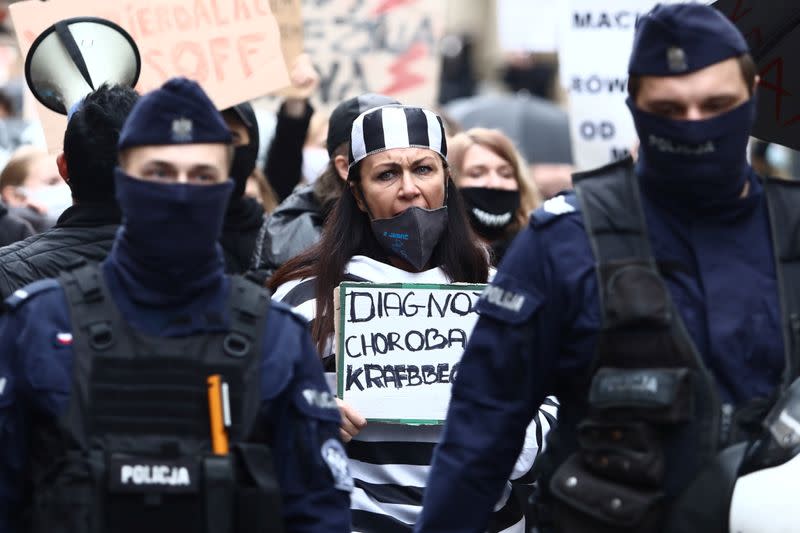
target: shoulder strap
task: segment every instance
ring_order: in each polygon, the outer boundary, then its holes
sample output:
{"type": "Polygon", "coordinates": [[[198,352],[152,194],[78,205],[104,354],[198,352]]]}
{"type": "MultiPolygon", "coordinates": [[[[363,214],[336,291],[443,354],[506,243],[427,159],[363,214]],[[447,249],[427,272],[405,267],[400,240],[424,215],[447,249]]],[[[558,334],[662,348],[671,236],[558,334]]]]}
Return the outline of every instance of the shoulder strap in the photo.
{"type": "Polygon", "coordinates": [[[573,178],[585,225],[592,245],[596,260],[601,264],[611,263],[616,261],[634,259],[655,267],[639,195],[638,183],[633,172],[633,161],[630,158],[592,171],[574,174],[573,178]]]}
{"type": "Polygon", "coordinates": [[[265,288],[241,276],[231,276],[231,287],[229,303],[230,317],[229,331],[223,341],[223,350],[227,356],[237,359],[243,359],[244,366],[242,375],[245,386],[245,394],[243,410],[245,422],[242,426],[242,433],[237,440],[247,440],[258,427],[257,423],[261,400],[261,374],[260,369],[262,360],[263,342],[267,315],[271,304],[270,292],[265,288]]]}
{"type": "Polygon", "coordinates": [[[77,330],[75,334],[87,334],[89,345],[93,350],[104,351],[110,348],[115,343],[114,331],[118,329],[121,318],[116,308],[109,299],[108,292],[102,279],[102,274],[98,265],[88,264],[62,274],[58,279],[64,289],[70,310],[73,326],[77,330]]]}
{"type": "Polygon", "coordinates": [[[264,288],[241,276],[232,276],[229,305],[231,313],[230,318],[230,330],[224,341],[224,347],[226,354],[232,357],[243,357],[252,351],[257,353],[265,324],[264,320],[269,310],[271,299],[269,290],[264,288]]]}
{"type": "Polygon", "coordinates": [[[800,371],[800,208],[800,182],[775,178],[765,178],[764,183],[765,195],[768,206],[773,244],[783,327],[786,363],[781,388],[786,389],[797,378],[800,371]]]}
{"type": "Polygon", "coordinates": [[[88,447],[88,410],[93,362],[97,355],[105,353],[116,344],[117,338],[115,332],[119,332],[121,318],[116,308],[109,299],[99,266],[87,264],[73,270],[62,273],[58,279],[64,290],[72,323],[74,356],[71,399],[65,418],[65,427],[69,429],[73,437],[84,449],[88,447]]]}
{"type": "MultiPolygon", "coordinates": [[[[701,369],[706,373],[704,364],[675,307],[668,289],[658,269],[651,247],[632,159],[627,158],[596,170],[574,175],[575,186],[585,226],[597,263],[597,275],[603,322],[603,332],[617,335],[622,331],[630,333],[637,330],[639,335],[663,335],[664,328],[671,330],[669,337],[675,348],[661,351],[658,363],[665,366],[686,366],[701,369]]],[[[610,337],[602,336],[597,363],[641,365],[644,361],[637,362],[621,353],[619,344],[613,343],[609,349],[607,342],[610,337]]]]}

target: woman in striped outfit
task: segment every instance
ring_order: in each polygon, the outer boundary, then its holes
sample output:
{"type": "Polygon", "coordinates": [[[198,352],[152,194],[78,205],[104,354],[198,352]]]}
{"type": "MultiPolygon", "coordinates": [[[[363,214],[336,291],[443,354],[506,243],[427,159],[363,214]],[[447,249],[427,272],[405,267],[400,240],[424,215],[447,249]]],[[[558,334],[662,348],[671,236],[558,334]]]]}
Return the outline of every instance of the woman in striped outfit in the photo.
{"type": "MultiPolygon", "coordinates": [[[[392,105],[366,111],[354,121],[350,142],[348,183],[326,226],[320,242],[279,269],[269,282],[275,297],[291,305],[309,320],[315,340],[328,368],[332,368],[333,290],[343,281],[426,283],[436,284],[458,282],[485,283],[489,277],[488,255],[472,232],[446,162],[446,142],[440,118],[430,111],[415,107],[392,105]]],[[[408,426],[368,423],[352,408],[340,401],[343,416],[342,435],[347,444],[355,487],[351,500],[354,531],[369,533],[411,532],[419,514],[433,450],[441,432],[441,426],[408,426]]],[[[525,445],[510,480],[527,477],[556,409],[552,406],[532,423],[525,445]]],[[[495,510],[491,532],[524,533],[524,513],[509,484],[495,510]]]]}

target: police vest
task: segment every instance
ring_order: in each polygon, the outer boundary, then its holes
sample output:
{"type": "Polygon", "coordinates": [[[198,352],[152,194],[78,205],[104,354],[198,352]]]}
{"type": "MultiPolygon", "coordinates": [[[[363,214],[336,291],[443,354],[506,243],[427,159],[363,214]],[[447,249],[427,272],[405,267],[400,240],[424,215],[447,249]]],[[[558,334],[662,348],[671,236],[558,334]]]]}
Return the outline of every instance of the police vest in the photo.
{"type": "MultiPolygon", "coordinates": [[[[599,169],[573,176],[585,226],[595,256],[602,315],[597,354],[589,373],[568,397],[560,398],[559,420],[549,439],[541,464],[544,509],[559,530],[572,533],[650,533],[727,532],[729,500],[748,440],[757,436],[736,430],[737,413],[720,401],[715,381],[690,337],[653,258],[632,161],[628,159],[599,169]]],[[[796,237],[800,231],[800,183],[766,178],[764,186],[770,217],[784,327],[786,361],[781,391],[797,377],[800,360],[800,241],[796,237]]],[[[761,410],[748,405],[746,411],[766,412],[766,401],[761,410]]]]}
{"type": "Polygon", "coordinates": [[[176,338],[157,338],[144,335],[127,324],[114,304],[98,267],[84,266],[63,275],[59,280],[64,289],[72,322],[74,358],[70,398],[67,412],[58,422],[34,431],[31,444],[32,500],[29,515],[30,530],[36,533],[146,533],[182,531],[216,533],[283,531],[279,490],[270,451],[259,423],[261,342],[270,299],[267,290],[241,278],[232,277],[228,309],[230,323],[227,331],[176,338]],[[227,394],[224,403],[230,441],[228,454],[212,454],[208,377],[218,374],[227,394]]]}

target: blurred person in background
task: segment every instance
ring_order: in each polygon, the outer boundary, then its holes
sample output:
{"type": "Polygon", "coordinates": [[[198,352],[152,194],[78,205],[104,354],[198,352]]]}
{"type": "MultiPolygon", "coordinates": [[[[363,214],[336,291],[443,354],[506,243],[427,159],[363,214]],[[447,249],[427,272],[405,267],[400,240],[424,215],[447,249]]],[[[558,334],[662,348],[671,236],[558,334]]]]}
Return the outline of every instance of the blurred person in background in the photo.
{"type": "Polygon", "coordinates": [[[368,93],[346,100],[338,105],[331,114],[328,125],[326,144],[328,157],[327,166],[313,184],[299,188],[283,201],[265,221],[253,255],[253,266],[257,275],[266,280],[276,269],[314,244],[319,240],[324,222],[345,187],[348,171],[348,156],[350,133],[353,121],[362,113],[373,108],[389,104],[398,104],[396,100],[379,94],[368,93]]]}
{"type": "Polygon", "coordinates": [[[28,222],[21,218],[11,213],[6,205],[0,202],[0,246],[5,246],[22,240],[34,234],[34,230],[28,222]]]}
{"type": "Polygon", "coordinates": [[[447,113],[465,129],[478,127],[498,129],[511,139],[528,164],[531,178],[545,200],[572,188],[571,175],[573,167],[572,144],[567,113],[551,101],[526,93],[511,94],[487,94],[454,100],[445,106],[447,113]]]}
{"type": "MultiPolygon", "coordinates": [[[[471,230],[445,158],[448,149],[441,119],[431,111],[412,106],[388,105],[366,111],[352,122],[346,186],[334,207],[319,243],[284,265],[269,282],[275,298],[294,307],[308,321],[318,349],[329,370],[333,362],[334,288],[347,279],[377,283],[486,283],[490,273],[487,256],[471,230]]],[[[376,533],[411,531],[419,513],[433,451],[441,432],[441,426],[409,426],[367,422],[354,408],[339,400],[343,418],[341,433],[348,446],[350,466],[356,485],[351,502],[354,532],[376,533]]],[[[524,532],[523,512],[508,482],[493,516],[490,532],[524,532]]],[[[541,445],[541,432],[537,441],[535,428],[548,423],[546,415],[543,422],[537,419],[511,477],[516,479],[528,473],[541,445]]]]}
{"type": "Polygon", "coordinates": [[[778,144],[751,139],[750,154],[751,165],[756,172],[762,176],[780,177],[788,179],[792,177],[793,164],[793,160],[795,152],[791,149],[778,144]]]}
{"type": "Polygon", "coordinates": [[[0,90],[0,120],[4,120],[14,116],[15,112],[13,102],[11,98],[4,91],[0,90]]]}
{"type": "Polygon", "coordinates": [[[55,158],[42,149],[27,145],[16,149],[0,175],[0,197],[11,208],[13,213],[29,222],[36,232],[41,232],[51,227],[64,210],[72,204],[72,195],[69,187],[59,174],[59,169],[55,158]]]}
{"type": "Polygon", "coordinates": [[[248,101],[222,111],[222,115],[232,134],[234,154],[230,169],[230,177],[234,183],[234,188],[230,197],[219,242],[222,246],[225,263],[225,272],[229,274],[239,274],[248,270],[258,234],[263,221],[264,209],[260,203],[245,194],[247,182],[255,169],[259,146],[259,130],[255,111],[248,101]]]}
{"type": "MultiPolygon", "coordinates": [[[[117,162],[117,141],[121,127],[138,97],[132,88],[103,85],[85,98],[70,118],[64,136],[63,151],[57,158],[57,179],[63,185],[43,185],[43,187],[65,187],[69,198],[69,206],[61,214],[53,227],[39,234],[0,249],[0,296],[7,297],[18,288],[36,280],[55,276],[81,261],[98,262],[104,259],[109,252],[121,220],[121,215],[115,196],[113,172],[117,162]]],[[[25,178],[6,176],[17,171],[10,165],[0,175],[0,192],[24,203],[25,195],[17,196],[20,186],[12,183],[25,183],[25,178]]],[[[41,153],[35,152],[40,160],[50,162],[41,153]]],[[[46,182],[54,182],[52,175],[46,182]]]]}
{"type": "Polygon", "coordinates": [[[278,110],[275,131],[268,150],[264,172],[279,201],[283,202],[292,192],[303,177],[304,151],[310,124],[315,111],[309,100],[319,86],[320,78],[308,54],[301,54],[295,60],[289,73],[292,85],[288,90],[288,95],[278,110]]]}
{"type": "Polygon", "coordinates": [[[278,205],[277,197],[274,191],[271,187],[266,177],[259,168],[255,168],[246,181],[245,191],[245,195],[252,198],[261,205],[266,216],[272,212],[278,205]]]}
{"type": "Polygon", "coordinates": [[[474,128],[457,134],[448,141],[449,150],[448,159],[456,185],[462,195],[473,230],[491,248],[493,265],[499,263],[512,239],[527,224],[529,215],[541,202],[536,186],[530,180],[524,160],[508,137],[498,130],[474,128]]]}
{"type": "Polygon", "coordinates": [[[316,180],[324,171],[327,166],[329,159],[326,147],[327,132],[330,115],[325,113],[315,112],[311,119],[305,143],[303,147],[302,158],[302,179],[301,183],[308,184],[313,184],[316,180]]]}

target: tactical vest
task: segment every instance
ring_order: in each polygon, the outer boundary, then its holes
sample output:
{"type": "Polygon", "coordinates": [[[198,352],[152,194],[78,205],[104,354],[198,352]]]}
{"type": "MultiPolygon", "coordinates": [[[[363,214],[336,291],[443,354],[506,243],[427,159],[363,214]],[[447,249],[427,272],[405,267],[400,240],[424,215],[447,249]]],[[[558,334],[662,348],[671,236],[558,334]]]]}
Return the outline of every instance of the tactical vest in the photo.
{"type": "Polygon", "coordinates": [[[69,405],[64,416],[54,424],[37,425],[31,441],[32,500],[29,514],[30,530],[35,533],[145,533],[184,531],[214,533],[283,531],[279,491],[270,451],[259,423],[261,339],[270,300],[266,290],[238,277],[231,278],[231,292],[228,304],[229,322],[228,331],[176,338],[154,338],[137,331],[123,320],[97,267],[84,266],[63,275],[59,280],[64,289],[72,322],[74,361],[69,405]],[[219,373],[228,390],[230,451],[225,455],[212,454],[207,376],[219,373]]]}
{"type": "MultiPolygon", "coordinates": [[[[541,465],[544,510],[559,531],[573,533],[651,533],[726,532],[730,497],[748,440],[757,435],[734,431],[737,414],[730,405],[722,405],[715,382],[689,335],[653,257],[631,159],[574,176],[576,192],[595,259],[602,314],[596,357],[585,379],[561,401],[558,424],[551,432],[541,465]]],[[[786,350],[786,362],[780,393],[797,377],[800,360],[800,236],[800,183],[766,178],[764,185],[772,230],[786,350]]]]}

